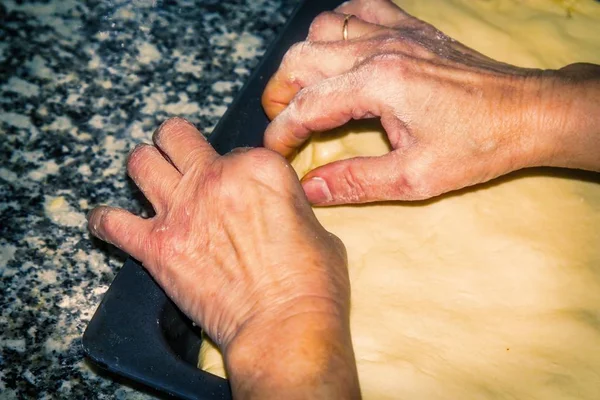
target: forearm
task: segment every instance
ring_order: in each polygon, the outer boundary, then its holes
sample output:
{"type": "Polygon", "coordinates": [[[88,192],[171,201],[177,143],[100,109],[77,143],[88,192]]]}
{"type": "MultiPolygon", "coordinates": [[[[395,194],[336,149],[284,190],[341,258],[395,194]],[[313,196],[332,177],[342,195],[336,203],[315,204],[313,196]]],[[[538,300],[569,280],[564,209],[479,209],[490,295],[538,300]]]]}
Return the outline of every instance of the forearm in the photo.
{"type": "Polygon", "coordinates": [[[331,315],[327,313],[308,313],[298,315],[279,321],[271,327],[243,331],[225,351],[225,359],[234,397],[241,399],[359,399],[360,393],[354,356],[352,348],[348,318],[331,315]]]}
{"type": "Polygon", "coordinates": [[[547,153],[541,165],[582,169],[600,172],[600,66],[589,64],[574,64],[557,71],[554,75],[553,82],[547,86],[547,91],[543,92],[541,100],[541,110],[539,116],[539,130],[546,139],[543,152],[547,153]]]}

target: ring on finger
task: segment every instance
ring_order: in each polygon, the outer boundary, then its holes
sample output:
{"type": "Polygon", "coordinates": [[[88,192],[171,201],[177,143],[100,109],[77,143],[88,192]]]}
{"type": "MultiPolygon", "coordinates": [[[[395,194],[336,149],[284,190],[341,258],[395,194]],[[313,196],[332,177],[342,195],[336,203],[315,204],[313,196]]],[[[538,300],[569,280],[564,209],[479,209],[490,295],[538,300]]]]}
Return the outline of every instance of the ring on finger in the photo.
{"type": "Polygon", "coordinates": [[[349,34],[349,22],[352,17],[355,15],[349,14],[345,16],[344,20],[342,33],[343,39],[344,41],[348,40],[349,34]]]}

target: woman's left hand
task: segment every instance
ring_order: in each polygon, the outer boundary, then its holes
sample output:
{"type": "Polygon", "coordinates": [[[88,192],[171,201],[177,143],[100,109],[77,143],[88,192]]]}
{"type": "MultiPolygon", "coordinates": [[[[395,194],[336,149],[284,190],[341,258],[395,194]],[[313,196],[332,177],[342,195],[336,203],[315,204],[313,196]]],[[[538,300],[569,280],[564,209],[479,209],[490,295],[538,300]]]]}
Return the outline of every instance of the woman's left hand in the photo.
{"type": "Polygon", "coordinates": [[[339,239],[325,230],[315,217],[294,171],[283,157],[267,149],[239,149],[221,157],[192,124],[175,117],[163,124],[154,135],[155,146],[147,145],[138,146],[129,157],[128,173],[153,205],[157,215],[150,219],[142,219],[124,210],[107,207],[95,208],[89,217],[89,227],[93,235],[116,245],[140,261],[184,313],[203,328],[223,351],[234,394],[242,398],[268,398],[305,398],[319,391],[326,398],[340,398],[359,393],[349,328],[350,287],[344,246],[339,239]],[[331,378],[326,383],[319,380],[323,375],[331,378]]]}

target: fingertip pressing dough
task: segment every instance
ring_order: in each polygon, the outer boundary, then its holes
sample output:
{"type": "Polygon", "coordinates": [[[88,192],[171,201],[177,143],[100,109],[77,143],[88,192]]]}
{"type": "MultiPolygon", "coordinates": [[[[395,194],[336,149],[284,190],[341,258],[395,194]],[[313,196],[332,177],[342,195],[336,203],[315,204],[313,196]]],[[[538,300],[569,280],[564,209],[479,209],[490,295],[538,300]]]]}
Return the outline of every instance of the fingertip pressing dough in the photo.
{"type": "MultiPolygon", "coordinates": [[[[600,179],[596,174],[540,169],[521,171],[480,186],[419,203],[394,203],[314,209],[322,225],[342,239],[348,249],[352,296],[352,334],[363,396],[367,399],[600,399],[600,179]]],[[[397,0],[408,12],[433,24],[450,36],[497,60],[528,67],[557,68],[573,62],[600,63],[600,5],[592,0],[567,1],[555,0],[397,0]]],[[[317,135],[300,152],[292,164],[299,174],[334,160],[356,156],[385,154],[390,148],[380,127],[370,122],[360,122],[333,133],[317,135]]],[[[214,374],[225,376],[221,355],[209,341],[203,343],[198,366],[214,374]]]]}

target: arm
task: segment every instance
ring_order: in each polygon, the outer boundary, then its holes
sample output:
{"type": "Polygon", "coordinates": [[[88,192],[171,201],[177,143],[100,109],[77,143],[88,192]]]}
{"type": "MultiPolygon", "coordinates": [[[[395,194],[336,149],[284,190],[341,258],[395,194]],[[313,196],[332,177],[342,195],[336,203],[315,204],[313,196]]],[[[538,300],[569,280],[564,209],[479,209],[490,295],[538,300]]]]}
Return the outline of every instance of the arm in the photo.
{"type": "Polygon", "coordinates": [[[286,393],[285,399],[360,399],[360,392],[347,319],[324,311],[317,316],[302,314],[274,322],[275,326],[266,325],[258,330],[243,331],[227,349],[225,353],[225,359],[235,399],[280,399],[282,393],[286,393]]]}
{"type": "Polygon", "coordinates": [[[589,64],[573,64],[559,70],[553,74],[557,82],[548,96],[541,95],[545,106],[542,112],[550,122],[545,126],[539,126],[539,132],[548,132],[549,139],[549,156],[544,165],[561,167],[582,169],[600,172],[600,66],[589,64]]]}

